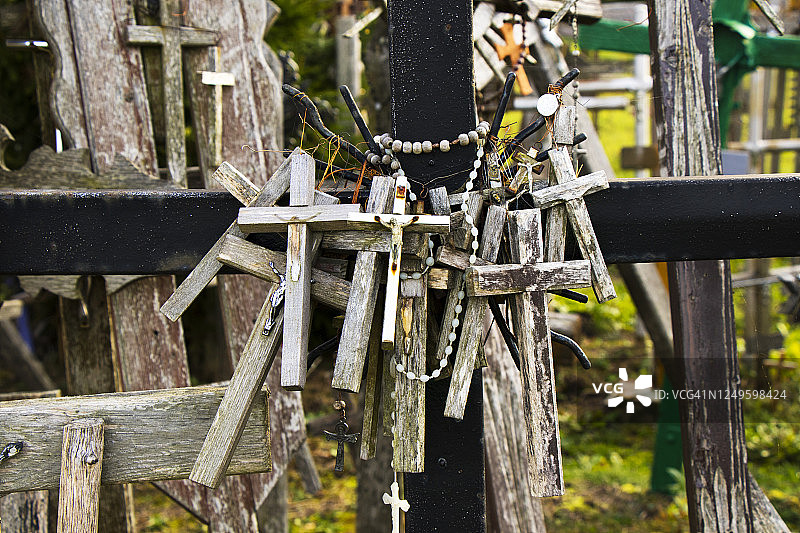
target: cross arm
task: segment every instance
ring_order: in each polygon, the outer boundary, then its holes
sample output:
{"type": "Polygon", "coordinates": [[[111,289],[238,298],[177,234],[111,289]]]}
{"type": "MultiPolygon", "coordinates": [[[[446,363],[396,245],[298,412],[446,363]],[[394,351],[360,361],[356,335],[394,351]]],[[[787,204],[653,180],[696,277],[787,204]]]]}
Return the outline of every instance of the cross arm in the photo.
{"type": "Polygon", "coordinates": [[[376,214],[366,213],[350,213],[347,218],[347,225],[348,229],[366,230],[384,230],[386,229],[383,223],[388,223],[393,220],[400,225],[405,226],[402,231],[407,232],[438,233],[449,233],[450,229],[450,216],[419,215],[376,214]]]}
{"type": "Polygon", "coordinates": [[[128,44],[139,45],[163,45],[165,40],[164,31],[180,31],[180,41],[183,46],[209,46],[216,45],[219,39],[218,33],[214,31],[194,28],[129,25],[126,27],[127,34],[127,40],[128,44]]]}
{"type": "Polygon", "coordinates": [[[567,289],[585,287],[591,284],[590,262],[586,260],[529,264],[512,264],[477,266],[466,270],[466,288],[468,296],[486,296],[517,293],[531,291],[542,291],[558,289],[567,289]]]}
{"type": "Polygon", "coordinates": [[[535,205],[541,209],[546,209],[560,203],[581,198],[584,196],[609,187],[609,182],[603,170],[566,182],[535,191],[531,193],[535,205]]]}
{"type": "Polygon", "coordinates": [[[240,229],[247,233],[260,233],[285,231],[288,224],[307,224],[314,230],[342,230],[349,227],[349,215],[356,214],[362,209],[359,204],[345,204],[343,205],[333,205],[298,207],[248,207],[240,209],[237,221],[240,229]]]}

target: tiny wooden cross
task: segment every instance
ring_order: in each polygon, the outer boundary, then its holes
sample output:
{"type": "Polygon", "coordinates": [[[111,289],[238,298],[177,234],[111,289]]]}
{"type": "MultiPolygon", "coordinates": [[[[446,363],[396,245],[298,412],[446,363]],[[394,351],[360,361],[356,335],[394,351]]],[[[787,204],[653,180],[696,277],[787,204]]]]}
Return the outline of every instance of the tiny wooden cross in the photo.
{"type": "Polygon", "coordinates": [[[128,45],[153,46],[162,46],[162,80],[164,88],[164,117],[166,128],[166,144],[167,164],[172,182],[183,188],[187,187],[186,177],[185,128],[183,102],[182,57],[182,47],[212,46],[216,44],[219,36],[215,31],[180,26],[180,10],[175,0],[159,0],[159,17],[161,26],[145,26],[131,25],[127,26],[127,41],[128,45]]]}
{"type": "MultiPolygon", "coordinates": [[[[528,49],[525,43],[518,44],[514,36],[514,25],[509,22],[505,22],[499,29],[505,40],[505,45],[496,44],[495,47],[500,58],[504,58],[508,57],[513,67],[523,59],[523,54],[527,54],[528,49]]],[[[517,78],[517,83],[520,90],[520,94],[524,96],[532,94],[533,92],[523,67],[516,70],[517,78]]]]}
{"type": "Polygon", "coordinates": [[[406,176],[399,176],[395,185],[393,208],[391,214],[352,213],[348,218],[348,227],[357,229],[376,230],[390,230],[392,235],[388,267],[382,336],[382,347],[387,350],[394,348],[396,318],[400,279],[400,265],[403,243],[403,230],[418,232],[445,233],[450,232],[450,217],[429,215],[405,215],[406,201],[409,184],[406,176]]]}
{"type": "Polygon", "coordinates": [[[391,496],[385,492],[382,497],[384,504],[392,506],[392,533],[399,533],[400,519],[399,511],[407,512],[410,508],[408,501],[399,498],[399,486],[396,480],[391,485],[391,496]]]}
{"type": "Polygon", "coordinates": [[[563,495],[564,490],[551,348],[546,289],[586,287],[591,283],[589,262],[585,260],[556,263],[539,263],[543,256],[540,213],[537,209],[510,212],[508,221],[511,258],[516,264],[474,266],[466,270],[468,294],[477,296],[512,294],[511,303],[512,317],[520,354],[520,366],[523,395],[522,407],[526,423],[528,440],[528,464],[533,496],[540,497],[563,495]]]}
{"type": "Polygon", "coordinates": [[[205,85],[209,85],[214,87],[214,114],[213,119],[214,145],[214,165],[220,165],[222,162],[222,142],[223,120],[222,106],[223,90],[223,86],[233,86],[235,83],[235,76],[231,73],[217,71],[220,60],[220,48],[216,46],[214,52],[215,60],[214,71],[200,71],[201,79],[201,83],[205,85]]]}
{"type": "Polygon", "coordinates": [[[337,423],[335,433],[327,431],[324,431],[326,440],[335,440],[338,442],[337,447],[336,464],[335,462],[334,472],[343,472],[344,450],[344,443],[356,443],[360,433],[347,434],[349,427],[347,423],[343,420],[341,420],[337,423]]]}
{"type": "Polygon", "coordinates": [[[281,372],[281,385],[288,390],[302,390],[305,384],[307,369],[308,338],[311,309],[312,229],[343,229],[347,226],[348,214],[361,210],[358,204],[314,206],[314,161],[310,156],[293,158],[291,170],[290,188],[290,207],[241,208],[238,219],[239,228],[248,233],[261,232],[287,231],[287,256],[285,277],[284,314],[286,318],[283,329],[283,346],[281,372]]]}
{"type": "MultiPolygon", "coordinates": [[[[548,153],[555,182],[559,185],[535,191],[532,195],[538,207],[543,208],[551,207],[563,203],[583,256],[590,261],[592,270],[592,285],[599,303],[616,297],[615,289],[600,249],[583,196],[609,186],[603,170],[581,178],[577,178],[567,146],[559,148],[549,150],[548,153]]],[[[548,220],[546,246],[546,261],[563,261],[566,226],[562,213],[557,210],[551,210],[548,220]]]]}

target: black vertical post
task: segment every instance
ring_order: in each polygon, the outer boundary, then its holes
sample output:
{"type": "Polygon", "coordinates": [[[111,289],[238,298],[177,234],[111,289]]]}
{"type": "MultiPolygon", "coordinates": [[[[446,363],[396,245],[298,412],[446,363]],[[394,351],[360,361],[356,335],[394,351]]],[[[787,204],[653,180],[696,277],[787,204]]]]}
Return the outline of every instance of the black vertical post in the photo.
{"type": "MultiPolygon", "coordinates": [[[[452,141],[460,133],[474,129],[476,123],[473,75],[472,0],[393,0],[389,5],[390,66],[393,138],[405,141],[452,141]]],[[[426,387],[426,437],[424,474],[405,474],[405,496],[412,508],[406,515],[406,533],[438,532],[477,533],[485,531],[485,498],[482,400],[482,384],[480,370],[473,377],[465,417],[460,421],[445,418],[443,414],[449,380],[428,383],[426,387]]],[[[454,146],[447,154],[437,151],[427,154],[401,154],[400,158],[413,190],[423,196],[428,188],[446,186],[452,192],[464,183],[474,161],[474,145],[466,147],[454,146]]]]}

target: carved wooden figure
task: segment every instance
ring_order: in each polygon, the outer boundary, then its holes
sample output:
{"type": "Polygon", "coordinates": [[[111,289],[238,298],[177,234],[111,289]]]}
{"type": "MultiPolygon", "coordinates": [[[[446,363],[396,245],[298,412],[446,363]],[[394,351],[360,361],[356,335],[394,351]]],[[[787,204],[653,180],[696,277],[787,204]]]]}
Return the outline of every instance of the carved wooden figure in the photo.
{"type": "MultiPolygon", "coordinates": [[[[606,180],[604,185],[605,173],[601,171],[584,177],[581,182],[573,187],[571,182],[578,180],[567,147],[563,147],[556,149],[551,149],[548,153],[554,178],[560,189],[549,188],[534,192],[534,198],[540,208],[550,207],[561,203],[565,204],[566,214],[573,229],[583,257],[590,261],[592,268],[592,286],[599,302],[604,302],[616,297],[616,293],[592,226],[588,211],[582,196],[608,186],[606,180]]],[[[546,261],[563,261],[566,226],[562,211],[554,209],[550,214],[548,220],[546,252],[546,261]]]]}

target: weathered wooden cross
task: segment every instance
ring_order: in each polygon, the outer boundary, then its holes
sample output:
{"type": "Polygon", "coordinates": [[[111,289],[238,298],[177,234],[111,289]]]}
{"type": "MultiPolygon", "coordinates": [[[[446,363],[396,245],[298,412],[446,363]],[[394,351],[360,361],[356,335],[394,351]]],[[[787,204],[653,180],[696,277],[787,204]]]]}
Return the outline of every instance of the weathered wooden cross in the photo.
{"type": "Polygon", "coordinates": [[[172,182],[182,187],[186,188],[186,163],[185,130],[183,100],[182,47],[199,47],[216,45],[219,37],[217,33],[211,30],[185,27],[180,25],[181,13],[175,0],[159,0],[159,16],[160,26],[150,26],[128,25],[127,30],[127,44],[133,45],[161,47],[164,114],[166,142],[167,165],[172,182]]]}
{"type": "Polygon", "coordinates": [[[509,236],[512,264],[474,266],[466,270],[466,291],[471,297],[482,296],[512,295],[512,317],[519,350],[524,414],[527,431],[529,477],[533,494],[538,497],[557,496],[564,492],[555,386],[547,305],[547,290],[584,287],[591,285],[590,263],[585,260],[554,263],[541,263],[543,256],[542,235],[539,209],[509,212],[509,236]]]}
{"type": "Polygon", "coordinates": [[[232,73],[219,71],[220,56],[221,52],[219,47],[215,47],[213,55],[214,59],[213,71],[200,71],[201,79],[202,84],[214,87],[213,126],[213,138],[214,158],[213,162],[216,167],[222,163],[223,125],[223,112],[222,107],[223,91],[223,87],[228,86],[230,87],[235,85],[235,77],[232,73]]]}
{"type": "Polygon", "coordinates": [[[288,390],[302,390],[306,381],[309,327],[311,311],[311,277],[313,261],[312,229],[321,230],[344,229],[348,223],[348,216],[362,208],[357,204],[314,206],[314,161],[309,155],[293,159],[290,184],[290,207],[247,207],[240,209],[238,224],[244,232],[273,232],[285,229],[288,233],[285,284],[284,316],[290,317],[284,323],[281,374],[281,385],[288,390]]]}
{"type": "Polygon", "coordinates": [[[592,286],[599,302],[604,302],[616,297],[615,289],[600,249],[586,206],[583,195],[609,187],[604,171],[600,171],[578,179],[567,146],[565,146],[547,151],[551,166],[552,175],[557,186],[535,191],[532,195],[540,208],[552,207],[549,212],[545,243],[545,261],[562,261],[565,253],[566,219],[568,217],[583,256],[590,261],[592,272],[592,286]]]}

